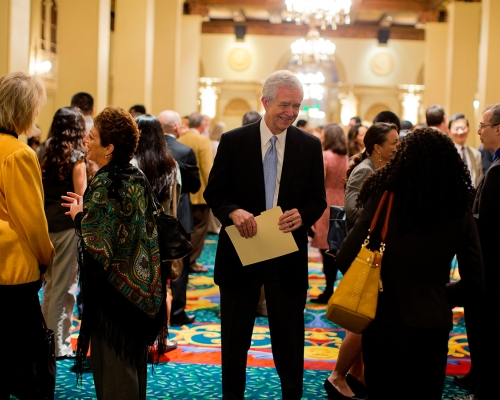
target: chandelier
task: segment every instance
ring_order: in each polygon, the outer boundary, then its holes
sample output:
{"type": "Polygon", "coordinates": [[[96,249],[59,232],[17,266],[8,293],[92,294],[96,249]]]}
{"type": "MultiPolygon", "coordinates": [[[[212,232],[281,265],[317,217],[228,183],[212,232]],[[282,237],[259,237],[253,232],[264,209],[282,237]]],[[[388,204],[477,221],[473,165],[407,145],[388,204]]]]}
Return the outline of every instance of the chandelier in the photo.
{"type": "Polygon", "coordinates": [[[334,31],[337,27],[337,25],[350,24],[350,8],[352,4],[352,0],[285,0],[288,15],[286,20],[290,21],[294,20],[297,25],[304,24],[321,27],[321,29],[325,29],[329,25],[334,31]]]}
{"type": "Polygon", "coordinates": [[[291,44],[291,50],[293,55],[293,59],[296,60],[298,65],[302,65],[304,63],[318,63],[331,61],[334,55],[336,47],[335,44],[328,40],[321,38],[317,29],[313,28],[307,33],[306,39],[302,38],[297,40],[291,44]]]}

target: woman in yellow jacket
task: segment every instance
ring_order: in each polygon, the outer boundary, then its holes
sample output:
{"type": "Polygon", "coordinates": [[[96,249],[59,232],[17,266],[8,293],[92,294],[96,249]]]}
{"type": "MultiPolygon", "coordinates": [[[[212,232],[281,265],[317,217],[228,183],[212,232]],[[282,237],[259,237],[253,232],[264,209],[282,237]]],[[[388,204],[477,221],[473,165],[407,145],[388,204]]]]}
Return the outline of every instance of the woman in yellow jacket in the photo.
{"type": "Polygon", "coordinates": [[[22,384],[21,368],[28,364],[35,331],[41,329],[41,312],[38,294],[40,286],[41,270],[39,266],[51,264],[55,252],[49,237],[44,211],[43,193],[40,168],[35,151],[17,139],[19,134],[25,134],[30,138],[36,131],[34,121],[46,98],[45,88],[39,79],[21,72],[15,72],[0,78],[0,319],[1,323],[0,338],[3,349],[0,359],[0,398],[9,398],[9,393],[22,384]]]}

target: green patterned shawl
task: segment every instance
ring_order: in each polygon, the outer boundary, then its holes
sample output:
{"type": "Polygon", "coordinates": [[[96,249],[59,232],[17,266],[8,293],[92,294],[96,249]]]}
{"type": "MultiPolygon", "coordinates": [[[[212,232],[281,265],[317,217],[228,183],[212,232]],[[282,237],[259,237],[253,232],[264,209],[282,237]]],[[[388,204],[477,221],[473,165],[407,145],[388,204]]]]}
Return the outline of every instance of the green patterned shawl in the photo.
{"type": "Polygon", "coordinates": [[[110,163],[99,170],[84,194],[84,212],[76,214],[75,221],[80,240],[79,247],[79,262],[81,270],[81,285],[84,298],[84,307],[77,347],[75,366],[78,382],[82,376],[84,363],[89,347],[91,333],[96,335],[107,342],[120,356],[128,359],[132,362],[141,361],[147,351],[155,363],[166,350],[167,324],[166,301],[166,284],[161,275],[157,228],[153,214],[152,197],[148,191],[144,174],[131,164],[119,165],[110,163]]]}
{"type": "Polygon", "coordinates": [[[103,265],[109,282],[130,301],[151,317],[155,316],[164,300],[164,294],[161,288],[160,262],[157,231],[149,196],[145,196],[144,178],[137,168],[127,165],[126,167],[106,166],[99,171],[92,181],[84,197],[84,207],[86,214],[81,223],[81,232],[85,247],[95,260],[103,265]]]}

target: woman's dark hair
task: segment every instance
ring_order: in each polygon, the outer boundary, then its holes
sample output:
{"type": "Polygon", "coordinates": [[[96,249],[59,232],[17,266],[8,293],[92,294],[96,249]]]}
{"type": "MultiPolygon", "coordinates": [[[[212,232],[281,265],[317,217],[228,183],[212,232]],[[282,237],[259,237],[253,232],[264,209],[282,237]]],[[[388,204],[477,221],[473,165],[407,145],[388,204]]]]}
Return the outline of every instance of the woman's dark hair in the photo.
{"type": "Polygon", "coordinates": [[[94,126],[99,133],[101,144],[104,148],[112,143],[114,147],[112,154],[112,161],[115,163],[129,163],[132,158],[138,143],[140,134],[136,123],[133,117],[127,111],[120,107],[114,107],[108,106],[102,112],[98,114],[94,120],[94,126]]]}
{"type": "Polygon", "coordinates": [[[349,155],[352,156],[358,153],[359,153],[358,145],[357,144],[356,139],[359,132],[359,128],[362,127],[366,128],[365,126],[361,125],[355,125],[349,129],[347,137],[349,155]]]}
{"type": "Polygon", "coordinates": [[[367,131],[364,137],[365,148],[362,152],[355,155],[351,158],[350,166],[347,172],[347,177],[348,179],[354,168],[358,165],[367,157],[371,155],[374,149],[375,144],[383,145],[387,139],[388,134],[393,130],[397,130],[397,125],[390,123],[384,123],[382,122],[373,124],[367,131]]]}
{"type": "Polygon", "coordinates": [[[149,114],[145,114],[136,118],[137,125],[141,133],[139,143],[135,155],[139,167],[144,173],[150,182],[154,192],[160,202],[162,202],[170,198],[170,187],[175,179],[176,163],[170,151],[167,146],[164,134],[160,122],[156,117],[149,114]]]}
{"type": "Polygon", "coordinates": [[[337,124],[328,124],[324,129],[323,150],[330,150],[334,153],[341,155],[346,155],[347,153],[346,139],[343,131],[341,127],[337,124]]]}
{"type": "Polygon", "coordinates": [[[404,137],[398,145],[398,149],[386,166],[369,177],[364,183],[358,198],[358,205],[364,205],[370,196],[376,192],[391,191],[395,193],[395,200],[394,210],[398,216],[397,221],[401,229],[406,230],[414,226],[433,225],[437,222],[442,221],[455,217],[472,205],[475,193],[468,169],[461,159],[452,141],[444,134],[432,128],[424,128],[415,130],[404,137]]]}
{"type": "Polygon", "coordinates": [[[64,181],[72,176],[72,170],[73,166],[71,160],[73,150],[79,150],[84,151],[84,146],[83,139],[86,133],[86,129],[84,117],[79,108],[73,107],[64,107],[57,110],[55,114],[48,134],[50,139],[46,141],[44,153],[41,166],[43,179],[50,179],[60,181],[64,181]]]}

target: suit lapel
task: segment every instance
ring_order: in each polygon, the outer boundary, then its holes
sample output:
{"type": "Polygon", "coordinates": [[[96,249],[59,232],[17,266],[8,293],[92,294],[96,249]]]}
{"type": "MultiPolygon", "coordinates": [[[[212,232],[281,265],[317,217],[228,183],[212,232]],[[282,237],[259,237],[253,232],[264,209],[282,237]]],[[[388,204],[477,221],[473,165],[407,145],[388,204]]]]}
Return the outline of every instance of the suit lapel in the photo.
{"type": "Polygon", "coordinates": [[[283,199],[291,185],[294,174],[294,170],[298,164],[299,148],[298,139],[296,130],[293,126],[288,129],[286,139],[285,150],[283,159],[283,163],[280,182],[280,187],[278,197],[278,204],[281,204],[282,199],[283,199]]]}
{"type": "Polygon", "coordinates": [[[472,211],[475,216],[478,214],[479,210],[479,204],[481,199],[481,195],[483,188],[483,186],[487,178],[488,172],[491,168],[495,166],[500,165],[500,158],[498,158],[492,163],[486,172],[481,178],[476,191],[476,194],[474,202],[472,209],[472,211]]]}
{"type": "Polygon", "coordinates": [[[247,156],[247,160],[246,164],[248,167],[248,172],[250,176],[250,179],[253,179],[255,187],[255,192],[258,201],[262,208],[265,209],[265,188],[263,168],[261,142],[260,127],[260,123],[256,123],[249,126],[250,131],[249,131],[246,139],[248,147],[245,153],[247,156]]]}

